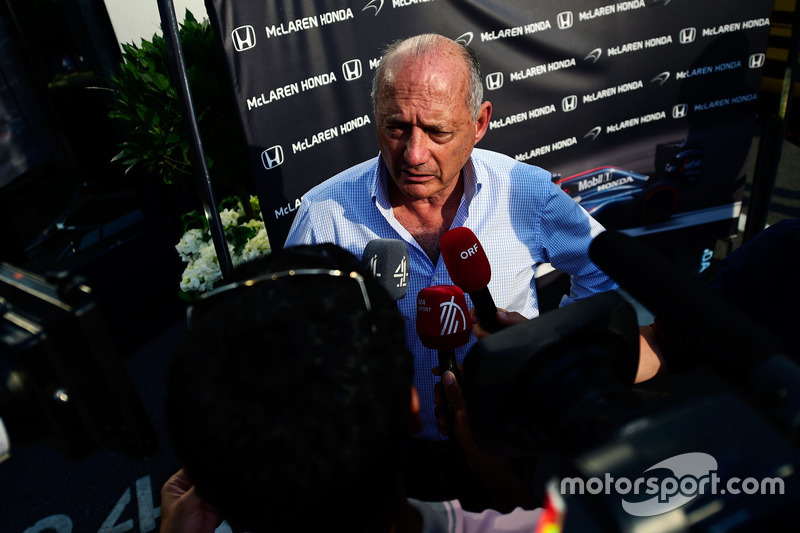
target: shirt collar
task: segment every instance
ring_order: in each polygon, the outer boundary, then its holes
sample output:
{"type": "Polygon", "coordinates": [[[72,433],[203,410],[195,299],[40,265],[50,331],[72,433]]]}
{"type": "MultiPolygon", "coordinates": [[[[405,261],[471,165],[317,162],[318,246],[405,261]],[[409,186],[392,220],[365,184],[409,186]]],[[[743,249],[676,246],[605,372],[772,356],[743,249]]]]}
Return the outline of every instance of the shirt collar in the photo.
{"type": "Polygon", "coordinates": [[[388,197],[388,178],[389,180],[388,170],[380,153],[377,158],[377,163],[371,193],[373,200],[377,202],[377,205],[383,209],[388,210],[392,208],[388,197]]]}

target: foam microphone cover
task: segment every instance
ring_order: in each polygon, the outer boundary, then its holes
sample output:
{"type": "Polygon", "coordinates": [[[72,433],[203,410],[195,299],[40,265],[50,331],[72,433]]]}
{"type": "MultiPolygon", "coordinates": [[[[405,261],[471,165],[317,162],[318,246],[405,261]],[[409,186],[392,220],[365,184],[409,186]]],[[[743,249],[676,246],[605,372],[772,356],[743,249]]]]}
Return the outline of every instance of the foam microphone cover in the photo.
{"type": "Polygon", "coordinates": [[[398,239],[373,239],[367,243],[363,252],[361,264],[365,270],[369,270],[378,281],[395,301],[402,299],[407,293],[410,270],[409,254],[406,244],[398,239]]]}
{"type": "Polygon", "coordinates": [[[467,343],[471,333],[471,323],[464,293],[459,287],[452,285],[437,285],[422,289],[417,295],[417,318],[416,323],[417,333],[423,344],[430,349],[443,350],[452,350],[467,343]]]}
{"type": "Polygon", "coordinates": [[[497,309],[488,287],[491,276],[491,267],[485,252],[475,234],[469,228],[462,227],[452,229],[445,233],[440,241],[442,257],[453,282],[470,295],[482,328],[489,332],[496,332],[504,328],[496,318],[497,309]]]}
{"type": "Polygon", "coordinates": [[[464,227],[449,229],[442,237],[440,242],[441,248],[441,254],[452,281],[466,293],[474,293],[486,287],[491,279],[491,267],[487,256],[477,237],[471,229],[464,227]]]}

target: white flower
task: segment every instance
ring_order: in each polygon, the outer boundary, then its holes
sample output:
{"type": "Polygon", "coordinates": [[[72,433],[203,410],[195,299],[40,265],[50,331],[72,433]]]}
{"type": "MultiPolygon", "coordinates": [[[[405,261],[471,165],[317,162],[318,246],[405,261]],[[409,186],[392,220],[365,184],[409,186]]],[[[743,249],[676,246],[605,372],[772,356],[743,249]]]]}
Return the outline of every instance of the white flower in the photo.
{"type": "Polygon", "coordinates": [[[270,244],[267,237],[266,230],[262,227],[256,235],[247,242],[241,254],[242,261],[246,262],[271,252],[270,244]]]}
{"type": "Polygon", "coordinates": [[[194,228],[196,229],[191,229],[184,233],[178,244],[176,245],[176,249],[183,262],[190,262],[192,258],[198,254],[201,247],[206,245],[210,236],[206,234],[200,229],[194,228]]]}
{"type": "MultiPolygon", "coordinates": [[[[201,293],[212,289],[222,278],[221,271],[212,239],[208,231],[195,228],[186,231],[176,246],[177,251],[183,262],[188,263],[181,277],[180,290],[187,292],[201,293]]],[[[246,215],[240,203],[238,209],[221,209],[220,220],[226,235],[227,246],[234,267],[272,252],[260,211],[258,209],[258,219],[248,219],[240,221],[246,215]],[[233,236],[232,229],[238,226],[246,227],[257,232],[238,251],[232,242],[233,236]]],[[[250,205],[258,206],[257,200],[251,196],[250,205]]]]}
{"type": "Polygon", "coordinates": [[[200,250],[199,256],[189,263],[183,274],[180,285],[181,290],[190,291],[204,292],[211,289],[222,277],[213,244],[209,244],[200,250]]]}
{"type": "Polygon", "coordinates": [[[243,213],[237,210],[227,209],[223,209],[220,213],[220,217],[221,223],[224,229],[231,227],[237,224],[239,218],[243,213]]]}

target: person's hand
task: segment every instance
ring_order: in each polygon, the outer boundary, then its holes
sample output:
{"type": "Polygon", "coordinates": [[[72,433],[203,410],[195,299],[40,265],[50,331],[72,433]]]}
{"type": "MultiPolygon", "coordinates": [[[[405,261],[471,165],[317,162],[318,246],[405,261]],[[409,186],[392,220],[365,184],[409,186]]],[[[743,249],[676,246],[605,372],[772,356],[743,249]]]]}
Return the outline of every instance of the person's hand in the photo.
{"type": "MultiPolygon", "coordinates": [[[[496,314],[497,320],[501,326],[507,327],[529,320],[524,316],[517,312],[510,312],[504,309],[498,308],[496,314]]],[[[477,339],[481,339],[491,334],[491,333],[482,328],[478,317],[474,307],[470,309],[470,315],[473,331],[477,339]]]]}
{"type": "Polygon", "coordinates": [[[161,518],[160,533],[213,533],[220,522],[217,512],[197,494],[194,486],[182,468],[166,481],[161,490],[161,518]]]}
{"type": "MultiPolygon", "coordinates": [[[[434,388],[435,413],[440,432],[444,435],[457,440],[471,467],[475,468],[478,462],[482,462],[485,458],[478,448],[473,439],[465,406],[465,401],[459,384],[454,373],[450,371],[442,372],[438,366],[433,368],[433,373],[441,378],[434,388]],[[445,408],[448,403],[453,414],[455,435],[448,435],[448,427],[445,408]]],[[[458,365],[458,372],[461,373],[461,365],[458,365]]]]}
{"type": "Polygon", "coordinates": [[[640,383],[649,379],[666,370],[666,365],[663,354],[658,342],[658,338],[655,332],[653,324],[650,325],[639,327],[640,348],[639,353],[639,362],[635,379],[635,383],[640,383]]]}
{"type": "MultiPolygon", "coordinates": [[[[437,423],[442,434],[447,435],[447,423],[442,406],[446,399],[454,414],[454,425],[455,437],[471,469],[479,475],[490,495],[494,508],[503,512],[510,512],[514,507],[532,508],[531,495],[514,472],[507,460],[488,456],[483,453],[473,439],[463,393],[454,373],[448,370],[442,374],[438,366],[433,368],[433,373],[443,378],[434,387],[437,423]]],[[[461,376],[461,365],[456,369],[461,376]]]]}

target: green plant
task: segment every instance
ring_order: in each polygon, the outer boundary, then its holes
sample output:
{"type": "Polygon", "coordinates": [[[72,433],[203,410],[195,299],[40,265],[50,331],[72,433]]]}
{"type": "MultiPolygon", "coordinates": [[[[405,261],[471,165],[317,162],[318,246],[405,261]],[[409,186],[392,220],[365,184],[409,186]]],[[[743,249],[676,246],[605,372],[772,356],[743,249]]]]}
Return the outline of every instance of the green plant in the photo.
{"type": "MultiPolygon", "coordinates": [[[[186,265],[180,281],[181,296],[189,302],[212,288],[223,278],[206,217],[199,209],[183,215],[184,232],[176,247],[179,256],[186,265]]],[[[237,197],[226,197],[219,205],[220,218],[231,258],[234,267],[271,252],[271,248],[266,232],[257,198],[251,195],[246,203],[237,197]]]]}
{"type": "MultiPolygon", "coordinates": [[[[109,116],[125,124],[125,141],[120,145],[121,151],[112,159],[124,165],[126,174],[136,167],[157,176],[165,183],[192,190],[196,185],[189,154],[189,137],[184,124],[176,90],[172,82],[166,42],[163,35],[154,34],[151,40],[142,39],[140,47],[132,44],[122,44],[123,59],[118,72],[110,76],[116,100],[109,116]]],[[[247,198],[249,170],[245,153],[245,143],[238,120],[238,114],[229,84],[221,48],[207,20],[199,23],[187,8],[179,33],[200,133],[212,182],[221,195],[232,194],[247,198]]]]}

